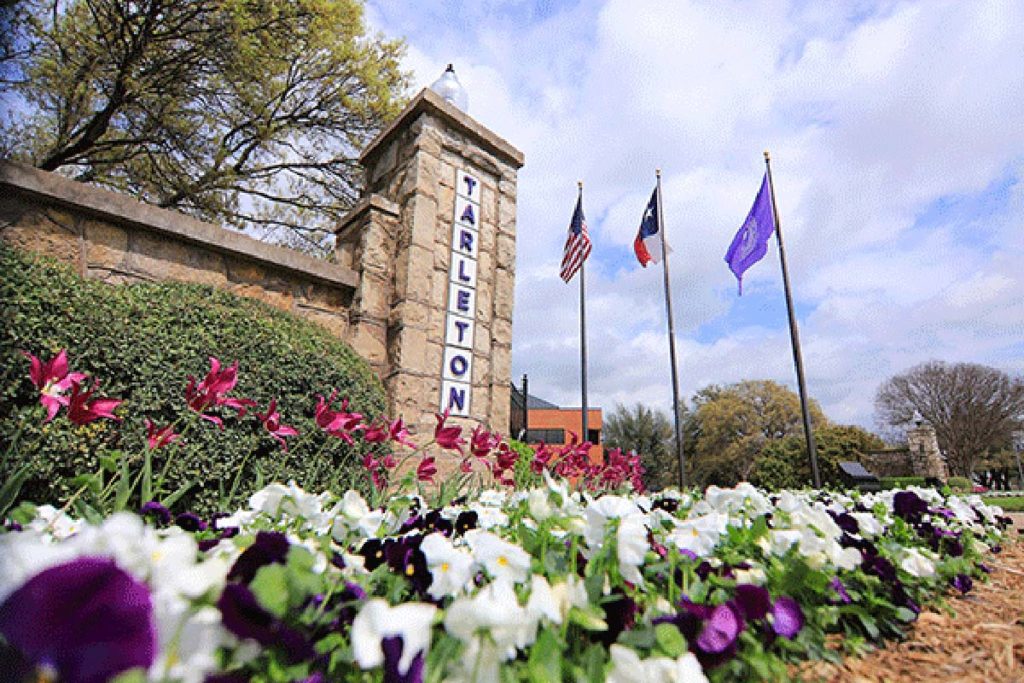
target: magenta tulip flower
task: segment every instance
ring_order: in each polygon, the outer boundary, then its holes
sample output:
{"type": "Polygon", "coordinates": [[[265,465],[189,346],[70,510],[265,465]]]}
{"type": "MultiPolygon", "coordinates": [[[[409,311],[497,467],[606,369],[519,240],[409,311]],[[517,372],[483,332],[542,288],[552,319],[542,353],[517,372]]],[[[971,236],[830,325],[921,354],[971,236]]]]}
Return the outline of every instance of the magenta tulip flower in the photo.
{"type": "Polygon", "coordinates": [[[210,357],[211,369],[203,380],[197,384],[194,377],[188,375],[188,383],[186,387],[186,401],[189,408],[199,414],[201,418],[209,421],[223,429],[223,421],[218,417],[203,412],[212,407],[227,407],[237,410],[239,418],[244,416],[248,409],[257,405],[254,400],[229,397],[225,395],[233,389],[237,381],[238,362],[233,363],[230,367],[222,369],[219,360],[214,357],[210,357]]]}
{"type": "Polygon", "coordinates": [[[437,473],[437,470],[434,456],[426,456],[419,464],[417,468],[417,479],[422,482],[428,482],[432,483],[434,477],[437,473]]]}
{"type": "Polygon", "coordinates": [[[81,426],[92,422],[100,418],[107,418],[117,421],[121,420],[112,413],[123,401],[109,398],[92,398],[99,385],[99,381],[95,381],[92,388],[83,392],[80,383],[73,383],[71,387],[71,393],[68,404],[68,418],[75,424],[81,426]]]}
{"type": "Polygon", "coordinates": [[[265,414],[255,413],[272,437],[276,439],[281,445],[283,449],[287,452],[287,443],[283,437],[298,435],[298,431],[294,428],[287,425],[281,424],[280,415],[276,407],[276,399],[272,399],[265,414]]]}
{"type": "Polygon", "coordinates": [[[70,373],[68,365],[66,350],[62,349],[56,356],[44,363],[40,359],[25,351],[20,352],[30,360],[30,379],[40,392],[40,402],[47,410],[47,416],[44,422],[52,421],[62,405],[68,405],[69,399],[63,394],[75,384],[85,379],[84,373],[70,373]]]}
{"type": "Polygon", "coordinates": [[[443,414],[435,414],[438,423],[435,429],[434,438],[436,443],[443,448],[450,450],[457,450],[462,454],[462,445],[466,443],[465,439],[461,438],[462,428],[458,426],[445,427],[445,423],[449,416],[449,411],[446,410],[443,414]]]}
{"type": "Polygon", "coordinates": [[[318,394],[318,403],[315,410],[315,419],[318,425],[329,434],[340,439],[350,446],[354,444],[353,434],[357,431],[366,428],[362,424],[363,415],[355,412],[347,412],[349,402],[347,398],[343,399],[339,411],[335,411],[330,407],[336,399],[337,393],[335,390],[327,400],[318,394]]]}
{"type": "Polygon", "coordinates": [[[180,438],[180,434],[173,432],[173,425],[169,425],[159,428],[149,419],[145,417],[144,421],[147,431],[147,444],[149,448],[154,450],[167,445],[180,438]]]}

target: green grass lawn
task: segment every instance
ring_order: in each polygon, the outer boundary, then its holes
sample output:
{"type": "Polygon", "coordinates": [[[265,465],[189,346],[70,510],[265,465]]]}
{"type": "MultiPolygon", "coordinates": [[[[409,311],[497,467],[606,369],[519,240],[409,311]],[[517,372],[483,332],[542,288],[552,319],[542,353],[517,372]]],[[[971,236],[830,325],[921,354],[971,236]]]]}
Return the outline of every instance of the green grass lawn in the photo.
{"type": "Polygon", "coordinates": [[[1006,497],[993,497],[983,496],[982,499],[987,504],[1000,506],[1005,512],[1019,512],[1024,511],[1024,496],[1006,497]]]}

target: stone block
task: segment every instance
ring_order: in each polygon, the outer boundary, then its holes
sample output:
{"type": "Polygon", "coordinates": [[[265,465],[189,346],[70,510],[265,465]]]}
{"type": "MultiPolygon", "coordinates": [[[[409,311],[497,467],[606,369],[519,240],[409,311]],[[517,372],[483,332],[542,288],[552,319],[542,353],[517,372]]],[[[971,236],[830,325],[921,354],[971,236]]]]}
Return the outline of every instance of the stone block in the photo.
{"type": "Polygon", "coordinates": [[[312,307],[334,312],[344,312],[351,306],[352,292],[335,287],[313,283],[304,287],[302,306],[312,307]]]}
{"type": "Polygon", "coordinates": [[[499,269],[497,273],[494,291],[494,307],[493,311],[495,316],[508,319],[512,319],[513,315],[514,299],[514,277],[506,271],[499,269]]]}
{"type": "Polygon", "coordinates": [[[497,227],[500,232],[510,235],[515,235],[516,231],[516,204],[515,195],[510,195],[503,194],[499,196],[497,211],[497,227]]]}
{"type": "Polygon", "coordinates": [[[14,247],[48,256],[73,266],[81,273],[81,251],[78,239],[78,225],[70,215],[62,211],[37,209],[33,208],[17,210],[13,207],[9,209],[5,206],[2,213],[4,219],[12,222],[0,234],[5,242],[14,247]]]}
{"type": "Polygon", "coordinates": [[[406,299],[400,301],[391,308],[389,319],[389,326],[408,327],[414,327],[424,329],[429,329],[431,320],[431,309],[424,302],[411,299],[406,299]]]}
{"type": "MultiPolygon", "coordinates": [[[[219,253],[167,239],[144,231],[136,231],[129,234],[129,252],[124,262],[126,269],[137,274],[157,280],[197,283],[219,287],[225,287],[228,283],[224,259],[219,253]]],[[[288,306],[290,307],[290,292],[288,306]]]]}
{"type": "Polygon", "coordinates": [[[281,310],[287,311],[291,312],[294,302],[294,295],[289,291],[283,291],[266,288],[258,284],[232,284],[227,286],[227,289],[236,295],[259,300],[281,310]]]}
{"type": "Polygon", "coordinates": [[[427,365],[428,335],[426,329],[410,327],[401,328],[396,335],[392,335],[389,345],[389,364],[394,368],[400,368],[404,371],[415,372],[430,372],[434,369],[427,365]]]}
{"type": "Polygon", "coordinates": [[[105,222],[94,220],[85,220],[82,224],[86,241],[86,268],[104,268],[116,270],[123,269],[123,265],[128,249],[128,234],[124,229],[105,222]]]}
{"type": "MultiPolygon", "coordinates": [[[[412,210],[411,223],[408,227],[411,243],[433,250],[438,237],[439,225],[437,218],[437,204],[434,199],[425,197],[416,197],[412,202],[412,210]]],[[[447,224],[445,231],[451,231],[451,225],[447,224]]]]}
{"type": "Polygon", "coordinates": [[[496,240],[496,261],[498,269],[514,269],[515,264],[516,252],[515,237],[506,234],[498,233],[496,240]]]}
{"type": "Polygon", "coordinates": [[[512,324],[511,320],[500,317],[495,317],[492,322],[491,329],[491,334],[495,344],[511,345],[512,341],[512,324]]]}
{"type": "Polygon", "coordinates": [[[332,313],[314,308],[308,308],[299,304],[294,311],[302,317],[326,328],[334,337],[345,340],[349,331],[349,327],[347,317],[343,311],[338,313],[332,313]]]}
{"type": "Polygon", "coordinates": [[[265,282],[268,278],[268,272],[266,268],[252,261],[234,258],[228,258],[226,261],[226,272],[228,280],[231,282],[243,284],[259,284],[265,282]]]}
{"type": "Polygon", "coordinates": [[[501,345],[495,344],[491,352],[491,364],[493,381],[496,383],[507,383],[511,381],[511,346],[501,345]]]}
{"type": "Polygon", "coordinates": [[[363,320],[350,327],[350,333],[349,342],[355,351],[371,364],[379,375],[387,361],[386,344],[386,333],[383,325],[363,320]]]}

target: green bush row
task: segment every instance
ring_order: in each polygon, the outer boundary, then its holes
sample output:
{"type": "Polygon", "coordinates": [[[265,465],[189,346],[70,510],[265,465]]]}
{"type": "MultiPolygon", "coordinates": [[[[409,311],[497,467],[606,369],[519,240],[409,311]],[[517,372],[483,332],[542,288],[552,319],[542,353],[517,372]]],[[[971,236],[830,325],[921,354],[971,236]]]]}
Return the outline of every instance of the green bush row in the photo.
{"type": "Polygon", "coordinates": [[[144,417],[160,425],[176,422],[187,443],[156,450],[154,471],[168,470],[166,493],[191,482],[192,487],[176,507],[208,512],[221,505],[233,506],[241,501],[226,499],[236,481],[240,492],[252,490],[258,479],[294,479],[309,490],[345,488],[361,478],[360,451],[320,432],[313,419],[317,393],[327,396],[334,390],[351,399],[353,408],[373,418],[381,414],[385,404],[382,387],[366,363],[347,345],[322,328],[258,302],[205,286],[170,283],[144,283],[116,286],[81,278],[65,265],[0,245],[0,468],[0,482],[26,461],[32,463],[32,474],[21,491],[21,499],[47,503],[65,500],[75,488],[73,477],[96,469],[101,456],[119,452],[140,454],[145,446],[144,417]],[[72,368],[101,380],[100,395],[124,399],[117,412],[124,422],[101,420],[77,428],[62,414],[47,425],[21,349],[47,360],[66,347],[72,368]],[[277,398],[283,422],[301,431],[286,454],[254,416],[226,417],[223,432],[186,408],[184,393],[188,374],[201,380],[209,369],[209,356],[218,357],[224,365],[239,361],[239,380],[233,395],[255,399],[263,412],[270,399],[277,398]],[[14,450],[10,446],[15,434],[20,434],[14,450]]]}

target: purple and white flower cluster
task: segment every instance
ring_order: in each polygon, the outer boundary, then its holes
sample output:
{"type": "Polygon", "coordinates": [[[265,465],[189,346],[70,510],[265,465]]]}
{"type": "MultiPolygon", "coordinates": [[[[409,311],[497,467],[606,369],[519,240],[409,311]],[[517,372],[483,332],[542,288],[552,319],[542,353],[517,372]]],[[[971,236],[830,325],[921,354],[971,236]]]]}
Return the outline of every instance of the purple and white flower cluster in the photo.
{"type": "Polygon", "coordinates": [[[827,633],[877,640],[897,634],[922,608],[951,588],[966,593],[1001,540],[1000,511],[973,497],[947,497],[927,489],[864,494],[789,491],[771,495],[745,484],[729,489],[711,487],[701,496],[676,492],[628,496],[583,494],[544,473],[545,485],[528,491],[489,490],[451,504],[433,507],[419,495],[394,496],[384,507],[372,507],[359,492],[310,494],[295,484],[272,484],[252,495],[247,509],[205,520],[146,505],[143,516],[119,512],[94,525],[42,505],[14,531],[0,535],[0,668],[15,680],[106,681],[131,670],[150,681],[444,681],[493,682],[508,680],[709,681],[785,678],[787,664],[805,656],[824,656],[827,633]]]}

